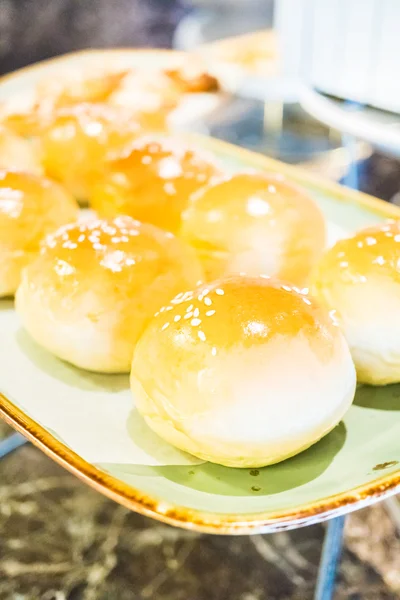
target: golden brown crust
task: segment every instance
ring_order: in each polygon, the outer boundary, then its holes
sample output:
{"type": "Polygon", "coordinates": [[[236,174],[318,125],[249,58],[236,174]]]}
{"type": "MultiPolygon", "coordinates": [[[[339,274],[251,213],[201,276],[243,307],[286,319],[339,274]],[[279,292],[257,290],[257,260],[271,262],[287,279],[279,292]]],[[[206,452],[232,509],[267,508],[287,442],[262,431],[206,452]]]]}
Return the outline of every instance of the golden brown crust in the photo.
{"type": "Polygon", "coordinates": [[[252,467],[272,464],[295,454],[319,440],[340,420],[352,401],[355,388],[355,370],[343,337],[326,312],[322,310],[309,298],[284,283],[263,278],[236,277],[217,281],[180,295],[158,311],[138,342],[132,362],[131,385],[137,407],[151,428],[168,442],[203,459],[234,467],[252,467]]]}
{"type": "Polygon", "coordinates": [[[209,184],[192,197],[187,209],[184,213],[181,234],[197,251],[209,280],[234,273],[244,272],[250,275],[264,274],[277,276],[299,285],[305,284],[311,269],[322,253],[325,243],[325,224],[322,212],[307,194],[276,174],[254,173],[241,173],[209,184]]]}
{"type": "Polygon", "coordinates": [[[336,328],[328,314],[315,303],[313,299],[301,293],[290,284],[265,277],[253,277],[234,276],[206,284],[194,291],[180,294],[167,305],[157,312],[152,323],[154,329],[164,333],[160,334],[164,340],[178,351],[184,353],[189,347],[204,342],[220,351],[240,344],[245,348],[271,341],[274,336],[285,336],[289,338],[302,334],[316,345],[316,350],[324,358],[328,345],[327,340],[336,333],[336,328]],[[176,338],[176,333],[182,334],[184,343],[176,338]]]}
{"type": "Polygon", "coordinates": [[[358,232],[350,238],[341,240],[326,252],[313,274],[311,290],[321,304],[334,311],[349,344],[356,367],[359,382],[378,385],[400,382],[400,222],[395,221],[364,229],[358,232]]]}
{"type": "Polygon", "coordinates": [[[318,281],[317,285],[326,285],[330,283],[336,285],[339,281],[345,285],[357,285],[365,283],[368,278],[373,276],[386,277],[400,283],[400,221],[395,221],[363,229],[350,238],[338,241],[334,247],[327,251],[319,264],[315,277],[318,281]]]}
{"type": "Polygon", "coordinates": [[[78,217],[78,206],[74,199],[59,185],[43,177],[21,171],[0,169],[0,295],[14,294],[19,283],[21,271],[24,266],[33,260],[38,253],[41,240],[46,235],[63,224],[75,221],[78,217]]]}
{"type": "Polygon", "coordinates": [[[25,139],[21,136],[14,132],[12,128],[0,124],[0,168],[7,169],[13,168],[37,174],[41,174],[43,170],[41,164],[41,160],[40,150],[34,142],[35,141],[25,139]]]}
{"type": "Polygon", "coordinates": [[[49,118],[41,133],[40,140],[42,151],[42,162],[47,174],[51,177],[61,182],[79,199],[87,199],[94,183],[101,174],[108,153],[114,150],[122,148],[140,134],[142,130],[140,124],[129,110],[104,104],[82,103],[56,110],[49,118]]]}
{"type": "Polygon", "coordinates": [[[150,225],[142,224],[128,217],[120,217],[113,220],[95,220],[62,228],[47,238],[39,257],[25,272],[24,280],[17,294],[17,308],[27,329],[37,342],[58,356],[80,367],[103,372],[123,372],[129,369],[134,346],[144,326],[160,305],[179,291],[193,287],[201,277],[201,270],[192,251],[173,236],[150,225]]]}
{"type": "Polygon", "coordinates": [[[94,187],[91,199],[92,207],[102,216],[109,217],[118,214],[127,214],[144,222],[149,222],[169,231],[176,232],[180,225],[181,215],[189,200],[190,195],[208,182],[220,172],[213,162],[196,151],[186,147],[181,141],[171,138],[152,137],[148,136],[135,141],[122,155],[110,158],[103,173],[94,187]]]}

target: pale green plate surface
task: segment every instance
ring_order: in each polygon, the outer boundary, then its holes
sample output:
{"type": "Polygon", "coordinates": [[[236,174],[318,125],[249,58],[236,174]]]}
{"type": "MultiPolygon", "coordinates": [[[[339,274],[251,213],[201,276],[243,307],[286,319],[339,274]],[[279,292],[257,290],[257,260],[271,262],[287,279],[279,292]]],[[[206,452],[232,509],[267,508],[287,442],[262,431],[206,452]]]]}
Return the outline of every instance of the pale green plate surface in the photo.
{"type": "MultiPolygon", "coordinates": [[[[394,493],[400,482],[400,385],[381,388],[359,387],[353,406],[342,423],[328,436],[309,450],[280,464],[257,470],[237,470],[201,462],[165,444],[147,429],[134,408],[128,387],[128,377],[89,374],[65,364],[38,348],[21,329],[11,303],[3,300],[0,304],[0,413],[60,462],[103,492],[136,510],[175,524],[221,533],[271,530],[310,523],[368,503],[387,493],[394,493]]],[[[398,214],[394,208],[336,186],[315,181],[302,171],[279,165],[280,170],[304,185],[323,209],[328,221],[332,241],[360,227],[398,214]]],[[[214,153],[228,170],[251,168],[276,169],[278,164],[270,160],[212,140],[195,138],[197,144],[214,153]]],[[[148,54],[139,62],[154,61],[156,54],[148,54]]]]}

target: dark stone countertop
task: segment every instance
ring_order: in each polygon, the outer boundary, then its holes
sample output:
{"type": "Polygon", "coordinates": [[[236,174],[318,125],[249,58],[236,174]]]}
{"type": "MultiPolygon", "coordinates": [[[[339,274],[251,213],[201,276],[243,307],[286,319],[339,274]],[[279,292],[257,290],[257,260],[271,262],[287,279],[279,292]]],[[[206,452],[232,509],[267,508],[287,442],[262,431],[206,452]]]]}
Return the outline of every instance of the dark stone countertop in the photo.
{"type": "MultiPolygon", "coordinates": [[[[28,444],[0,461],[0,600],[308,600],[312,598],[323,533],[322,525],[264,536],[224,537],[198,534],[170,527],[133,513],[93,491],[49,459],[36,448],[28,444]]],[[[394,600],[400,597],[400,540],[383,504],[351,515],[347,522],[345,548],[341,564],[335,600],[394,600]]],[[[0,433],[3,437],[12,431],[0,421],[0,433]]]]}

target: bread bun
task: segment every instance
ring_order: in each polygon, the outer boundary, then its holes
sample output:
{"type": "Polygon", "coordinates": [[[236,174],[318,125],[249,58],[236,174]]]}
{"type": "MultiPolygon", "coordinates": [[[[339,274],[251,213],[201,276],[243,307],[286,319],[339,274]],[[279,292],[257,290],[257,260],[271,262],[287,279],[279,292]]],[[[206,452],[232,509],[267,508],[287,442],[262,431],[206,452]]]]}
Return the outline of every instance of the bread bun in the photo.
{"type": "Polygon", "coordinates": [[[360,382],[378,385],[400,382],[400,222],[393,222],[362,230],[349,239],[340,240],[324,255],[313,276],[312,290],[320,302],[330,309],[335,309],[339,322],[347,339],[356,366],[358,378],[360,382]]]}
{"type": "Polygon", "coordinates": [[[43,170],[41,165],[40,154],[37,147],[32,141],[25,139],[17,134],[12,129],[0,124],[0,169],[17,169],[26,171],[37,174],[41,174],[43,170]]]}
{"type": "Polygon", "coordinates": [[[60,78],[47,77],[40,81],[36,88],[37,104],[40,105],[46,104],[48,108],[61,108],[70,106],[84,102],[95,103],[102,103],[107,102],[111,96],[119,87],[129,72],[127,69],[112,69],[99,65],[96,69],[92,66],[78,69],[76,65],[68,69],[64,67],[60,78]]]}
{"type": "Polygon", "coordinates": [[[0,169],[0,296],[13,295],[19,285],[22,269],[34,259],[39,251],[39,244],[44,236],[64,224],[74,221],[78,218],[78,206],[74,199],[62,188],[57,184],[43,177],[19,171],[0,169]]]}
{"type": "Polygon", "coordinates": [[[90,194],[91,187],[102,172],[107,153],[118,148],[131,141],[140,133],[141,127],[132,117],[131,113],[102,104],[94,104],[84,103],[56,110],[48,120],[47,126],[43,128],[41,137],[42,155],[43,164],[48,175],[61,182],[79,199],[87,199],[90,194]]]}
{"type": "Polygon", "coordinates": [[[202,263],[207,280],[241,272],[250,275],[273,275],[300,285],[305,283],[312,267],[322,253],[325,242],[325,225],[322,213],[309,196],[278,176],[259,173],[242,173],[210,184],[192,196],[189,206],[182,216],[181,236],[195,248],[202,263]]]}
{"type": "Polygon", "coordinates": [[[163,303],[174,294],[192,287],[201,279],[201,270],[191,249],[168,233],[153,226],[139,223],[128,217],[121,217],[113,220],[94,220],[61,228],[53,235],[48,237],[37,260],[26,269],[16,297],[16,307],[27,330],[38,343],[57,356],[79,367],[100,372],[129,372],[134,346],[148,320],[163,303]]]}
{"type": "Polygon", "coordinates": [[[167,127],[167,119],[169,114],[178,106],[183,94],[183,90],[162,70],[137,70],[133,69],[127,75],[109,99],[109,103],[118,107],[128,108],[134,111],[137,116],[147,129],[155,131],[164,131],[167,127]]]}
{"type": "Polygon", "coordinates": [[[202,459],[233,467],[258,467],[279,462],[309,447],[330,431],[341,419],[351,404],[356,386],[355,370],[344,338],[327,313],[319,309],[314,302],[285,284],[265,278],[236,277],[204,285],[191,293],[181,294],[160,310],[143,334],[135,349],[131,374],[131,385],[137,407],[149,426],[166,441],[202,459]]]}
{"type": "Polygon", "coordinates": [[[91,199],[92,207],[102,216],[109,217],[118,214],[127,214],[144,222],[149,222],[169,231],[175,232],[179,229],[182,211],[186,206],[190,195],[208,182],[219,172],[212,162],[195,151],[184,146],[180,140],[169,138],[150,138],[146,137],[136,140],[124,154],[109,161],[103,176],[99,178],[91,199]]]}

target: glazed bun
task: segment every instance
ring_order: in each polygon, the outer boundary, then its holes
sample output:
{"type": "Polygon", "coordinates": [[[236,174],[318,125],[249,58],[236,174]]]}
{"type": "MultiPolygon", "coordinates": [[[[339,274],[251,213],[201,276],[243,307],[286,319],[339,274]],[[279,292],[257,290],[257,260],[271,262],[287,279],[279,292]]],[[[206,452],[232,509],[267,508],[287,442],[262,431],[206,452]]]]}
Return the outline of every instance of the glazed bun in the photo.
{"type": "Polygon", "coordinates": [[[200,458],[231,467],[258,467],[279,462],[311,446],[331,430],[340,421],[352,402],[356,383],[355,370],[344,338],[327,313],[319,309],[310,299],[284,284],[264,278],[237,277],[218,281],[178,296],[158,312],[137,344],[132,362],[131,385],[137,407],[148,425],[167,442],[200,458]]]}
{"type": "Polygon", "coordinates": [[[146,129],[154,131],[167,131],[172,124],[175,111],[179,111],[186,104],[191,96],[212,92],[217,92],[219,88],[217,80],[205,71],[202,64],[197,62],[192,55],[191,58],[175,69],[168,70],[156,69],[149,69],[131,70],[108,100],[111,104],[134,110],[137,117],[146,129]]]}
{"type": "Polygon", "coordinates": [[[91,206],[102,216],[108,217],[120,214],[127,214],[142,221],[151,223],[169,231],[176,232],[180,225],[182,211],[186,206],[191,194],[210,181],[218,172],[212,161],[193,150],[188,148],[179,140],[171,138],[151,138],[145,137],[137,140],[128,148],[124,154],[109,161],[102,177],[99,178],[91,199],[91,206]]]}
{"type": "Polygon", "coordinates": [[[48,119],[47,125],[43,126],[40,138],[42,153],[42,161],[47,174],[60,182],[79,199],[87,199],[93,185],[101,175],[107,153],[119,148],[139,135],[141,128],[129,112],[102,104],[96,104],[84,103],[56,110],[48,119]]]}
{"type": "Polygon", "coordinates": [[[41,158],[38,149],[34,143],[20,136],[11,129],[5,126],[0,124],[0,169],[18,169],[37,174],[41,174],[43,170],[41,164],[41,158]]]}
{"type": "Polygon", "coordinates": [[[263,274],[276,276],[300,285],[305,283],[312,267],[322,253],[325,243],[325,225],[322,213],[309,196],[278,176],[259,173],[242,173],[209,185],[193,196],[187,209],[184,213],[181,234],[183,238],[195,248],[202,263],[208,281],[218,277],[242,272],[251,275],[263,274]]]}
{"type": "Polygon", "coordinates": [[[166,73],[161,70],[132,70],[124,79],[114,93],[110,96],[109,101],[112,105],[133,110],[145,127],[150,130],[157,131],[163,131],[167,129],[167,120],[169,115],[178,105],[182,95],[182,91],[166,73]]]}
{"type": "Polygon", "coordinates": [[[19,285],[22,269],[34,259],[39,252],[39,245],[44,236],[64,224],[74,221],[78,218],[78,206],[74,199],[62,188],[57,184],[43,177],[19,171],[0,169],[0,296],[13,295],[19,285]]]}
{"type": "Polygon", "coordinates": [[[128,217],[120,217],[109,221],[95,220],[63,227],[47,239],[37,260],[24,270],[22,282],[16,295],[16,307],[26,329],[39,344],[57,356],[79,367],[100,372],[129,372],[134,346],[148,320],[167,299],[180,291],[193,287],[201,278],[201,270],[191,249],[168,233],[153,226],[139,223],[128,217]]]}
{"type": "Polygon", "coordinates": [[[37,86],[36,91],[36,105],[44,109],[49,110],[67,107],[84,102],[95,103],[101,103],[108,102],[111,96],[119,87],[128,73],[127,69],[112,69],[105,67],[100,64],[93,69],[93,65],[89,67],[81,68],[74,67],[69,69],[64,67],[60,78],[52,77],[46,77],[41,80],[37,86]]]}
{"type": "Polygon", "coordinates": [[[341,240],[324,255],[313,276],[312,290],[318,300],[330,310],[335,309],[339,321],[349,345],[357,371],[357,375],[360,382],[378,385],[400,382],[400,225],[398,221],[362,230],[349,239],[341,240]]]}

